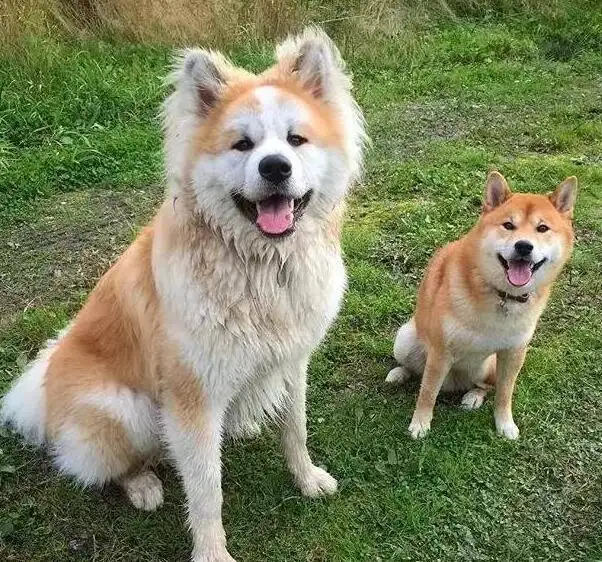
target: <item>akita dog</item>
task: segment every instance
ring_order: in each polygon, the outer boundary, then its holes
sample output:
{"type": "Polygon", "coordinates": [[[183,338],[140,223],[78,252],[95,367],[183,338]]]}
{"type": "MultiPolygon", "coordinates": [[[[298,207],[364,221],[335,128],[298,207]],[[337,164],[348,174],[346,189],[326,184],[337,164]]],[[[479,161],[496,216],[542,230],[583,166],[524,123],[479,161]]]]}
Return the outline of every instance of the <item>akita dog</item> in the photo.
{"type": "Polygon", "coordinates": [[[351,94],[351,83],[337,48],[322,31],[311,29],[277,47],[277,64],[258,76],[236,67],[215,51],[189,50],[178,63],[173,76],[174,90],[165,105],[165,145],[168,194],[153,221],[99,282],[73,323],[37,357],[3,400],[2,418],[39,444],[46,442],[60,469],[84,484],[120,483],[135,506],[152,511],[162,503],[162,485],[148,463],[164,441],[185,487],[196,562],[231,562],[222,525],[221,448],[224,434],[237,435],[256,432],[265,416],[281,420],[284,454],[295,481],[303,494],[313,497],[336,492],[337,480],[312,462],[306,443],[306,380],[309,358],[337,314],[347,282],[340,250],[341,207],[349,185],[360,173],[364,135],[363,118],[351,94]]]}
{"type": "Polygon", "coordinates": [[[440,390],[467,390],[461,403],[468,409],[480,407],[488,390],[495,386],[495,420],[498,433],[510,439],[518,438],[519,432],[512,415],[513,389],[539,318],[545,308],[553,283],[573,251],[574,239],[572,218],[577,189],[576,177],[566,178],[551,195],[512,194],[503,175],[491,171],[487,180],[482,214],[476,226],[466,235],[438,251],[428,267],[420,288],[414,317],[398,330],[394,346],[394,356],[400,365],[389,372],[386,381],[401,384],[413,374],[423,375],[418,398],[409,431],[413,438],[423,437],[430,428],[436,398],[440,390]]]}

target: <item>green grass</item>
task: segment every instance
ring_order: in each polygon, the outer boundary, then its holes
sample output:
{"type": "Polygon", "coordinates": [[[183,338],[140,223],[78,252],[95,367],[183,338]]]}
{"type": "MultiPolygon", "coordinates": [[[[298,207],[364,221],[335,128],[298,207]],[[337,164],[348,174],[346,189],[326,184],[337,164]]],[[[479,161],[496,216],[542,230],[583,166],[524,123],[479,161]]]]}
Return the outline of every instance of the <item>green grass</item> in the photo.
{"type": "MultiPolygon", "coordinates": [[[[583,12],[555,27],[535,21],[468,21],[432,30],[409,45],[379,41],[372,52],[346,51],[374,145],[367,158],[366,179],[351,196],[343,242],[351,282],[342,314],[312,361],[309,401],[310,447],[316,461],[324,464],[340,479],[341,492],[332,500],[310,501],[299,497],[284,466],[275,430],[268,430],[258,439],[225,448],[224,514],[231,552],[241,561],[265,561],[602,560],[602,206],[602,15],[583,12]],[[417,285],[428,258],[437,247],[462,233],[476,220],[486,171],[498,167],[517,189],[543,192],[574,173],[582,184],[575,218],[578,238],[574,259],[562,276],[533,342],[516,391],[515,416],[522,433],[516,444],[495,437],[490,399],[481,411],[466,413],[458,409],[458,397],[443,396],[438,402],[432,432],[423,442],[413,442],[406,433],[417,392],[416,384],[393,390],[384,385],[395,330],[412,312],[417,285]]],[[[95,281],[150,217],[161,197],[160,128],[155,116],[165,91],[161,83],[170,54],[166,49],[102,43],[57,44],[33,43],[25,58],[0,56],[0,388],[5,390],[25,362],[78,308],[95,281]]],[[[190,548],[181,489],[174,473],[166,466],[160,473],[166,483],[166,505],[154,515],[138,512],[115,490],[83,491],[55,473],[47,457],[0,429],[0,560],[20,561],[186,561],[190,548]]],[[[238,49],[231,53],[236,61],[258,69],[269,60],[269,51],[238,49]]]]}

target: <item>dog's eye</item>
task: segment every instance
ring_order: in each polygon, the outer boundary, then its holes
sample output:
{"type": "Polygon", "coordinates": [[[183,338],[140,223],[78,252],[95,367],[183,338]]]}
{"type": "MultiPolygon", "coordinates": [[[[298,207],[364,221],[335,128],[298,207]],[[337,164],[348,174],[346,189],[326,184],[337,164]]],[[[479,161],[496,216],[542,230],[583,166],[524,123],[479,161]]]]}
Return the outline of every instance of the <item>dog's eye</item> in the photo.
{"type": "Polygon", "coordinates": [[[296,147],[300,146],[305,143],[308,142],[308,139],[300,135],[293,134],[289,134],[287,138],[287,141],[291,146],[296,147]]]}
{"type": "Polygon", "coordinates": [[[235,150],[243,152],[246,151],[250,150],[254,147],[254,143],[247,137],[244,137],[244,138],[240,140],[233,144],[231,148],[235,150]]]}
{"type": "Polygon", "coordinates": [[[549,229],[549,227],[548,226],[544,224],[541,224],[537,226],[536,230],[541,233],[544,233],[548,231],[549,229]]]}
{"type": "Polygon", "coordinates": [[[514,224],[512,222],[508,221],[504,223],[503,222],[503,227],[507,230],[514,230],[515,228],[514,224]]]}

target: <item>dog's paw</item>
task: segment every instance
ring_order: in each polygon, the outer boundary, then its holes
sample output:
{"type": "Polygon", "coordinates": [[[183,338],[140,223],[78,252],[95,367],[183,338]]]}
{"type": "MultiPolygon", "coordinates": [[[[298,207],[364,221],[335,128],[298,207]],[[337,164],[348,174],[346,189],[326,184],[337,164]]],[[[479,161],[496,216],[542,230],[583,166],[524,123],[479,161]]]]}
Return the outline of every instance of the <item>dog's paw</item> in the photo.
{"type": "Polygon", "coordinates": [[[303,495],[313,498],[334,494],[337,490],[337,480],[323,469],[312,464],[311,467],[295,478],[296,483],[303,495]]]}
{"type": "Polygon", "coordinates": [[[159,478],[151,471],[148,470],[139,473],[124,480],[122,485],[129,499],[136,508],[147,511],[153,511],[163,504],[163,487],[159,478]]]}
{"type": "Polygon", "coordinates": [[[392,384],[400,385],[406,382],[411,376],[411,374],[409,370],[402,366],[398,366],[390,371],[389,372],[385,380],[385,382],[392,384]]]}
{"type": "Polygon", "coordinates": [[[413,419],[408,429],[410,436],[414,439],[424,438],[430,429],[430,422],[425,420],[413,419]]]}
{"type": "Polygon", "coordinates": [[[461,401],[461,407],[466,410],[474,410],[480,408],[484,402],[485,397],[484,393],[481,389],[475,388],[465,393],[461,401]]]}
{"type": "Polygon", "coordinates": [[[497,433],[501,436],[511,440],[515,440],[519,438],[520,433],[519,429],[514,422],[512,420],[504,422],[496,422],[497,433]]]}

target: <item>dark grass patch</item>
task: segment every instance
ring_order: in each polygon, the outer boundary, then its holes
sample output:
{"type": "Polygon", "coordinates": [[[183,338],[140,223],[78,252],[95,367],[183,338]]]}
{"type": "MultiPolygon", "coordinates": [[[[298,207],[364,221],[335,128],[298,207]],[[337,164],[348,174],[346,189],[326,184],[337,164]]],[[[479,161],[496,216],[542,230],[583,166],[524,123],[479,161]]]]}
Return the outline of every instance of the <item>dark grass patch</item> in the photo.
{"type": "Polygon", "coordinates": [[[35,308],[59,301],[67,301],[74,296],[78,302],[82,293],[92,288],[97,280],[132,240],[140,226],[149,219],[152,211],[162,196],[163,187],[154,185],[144,189],[132,189],[127,191],[95,190],[64,193],[36,203],[32,213],[35,219],[28,222],[8,223],[4,228],[0,228],[0,315],[7,316],[24,309],[35,308]]]}

